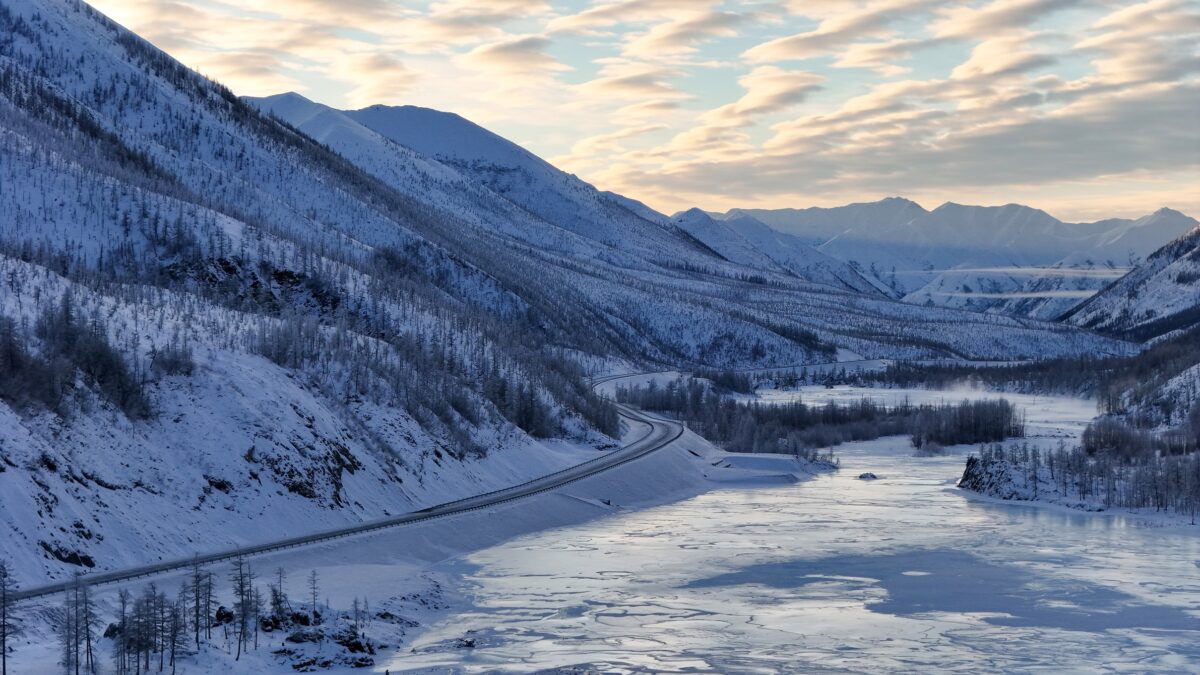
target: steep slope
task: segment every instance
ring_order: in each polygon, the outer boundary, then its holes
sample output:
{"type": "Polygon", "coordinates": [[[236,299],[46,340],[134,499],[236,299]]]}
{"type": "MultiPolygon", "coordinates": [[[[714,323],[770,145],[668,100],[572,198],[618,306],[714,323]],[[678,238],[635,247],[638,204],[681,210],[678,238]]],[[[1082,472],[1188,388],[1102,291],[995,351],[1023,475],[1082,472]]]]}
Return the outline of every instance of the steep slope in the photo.
{"type": "Polygon", "coordinates": [[[538,217],[595,241],[661,261],[710,253],[670,226],[647,219],[574,176],[563,172],[519,146],[457,115],[413,106],[377,106],[345,112],[348,117],[398,143],[455,168],[538,217]]]}
{"type": "Polygon", "coordinates": [[[1200,323],[1200,227],[1151,254],[1129,273],[1068,314],[1064,319],[1072,324],[1139,339],[1147,339],[1200,323]]]}
{"type": "Polygon", "coordinates": [[[670,222],[688,233],[732,262],[766,271],[785,272],[784,268],[780,267],[762,250],[747,240],[733,229],[724,221],[717,221],[699,209],[692,209],[672,217],[670,222]]]}

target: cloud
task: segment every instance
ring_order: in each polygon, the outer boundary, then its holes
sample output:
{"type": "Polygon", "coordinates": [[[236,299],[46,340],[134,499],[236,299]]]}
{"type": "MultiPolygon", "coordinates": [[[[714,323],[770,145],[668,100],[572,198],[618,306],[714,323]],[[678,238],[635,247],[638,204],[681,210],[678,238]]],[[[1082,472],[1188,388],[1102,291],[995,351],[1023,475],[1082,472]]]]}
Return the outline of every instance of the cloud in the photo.
{"type": "Polygon", "coordinates": [[[821,88],[824,77],[809,72],[794,70],[789,71],[775,66],[759,66],[738,80],[746,92],[738,101],[716,109],[703,118],[710,123],[729,123],[737,125],[749,123],[753,117],[778,112],[804,101],[807,96],[821,88]]]}
{"type": "Polygon", "coordinates": [[[633,37],[627,44],[624,50],[625,55],[631,57],[660,57],[665,54],[689,53],[695,51],[694,44],[708,38],[719,36],[736,36],[736,27],[747,19],[747,15],[729,12],[710,11],[701,13],[688,14],[656,25],[644,34],[633,37]]]}
{"type": "Polygon", "coordinates": [[[405,101],[419,75],[403,63],[398,56],[385,53],[366,53],[349,55],[340,61],[340,68],[354,73],[359,84],[349,93],[347,102],[349,107],[357,108],[377,104],[398,104],[405,101]]]}
{"type": "Polygon", "coordinates": [[[613,132],[589,137],[581,140],[572,147],[571,156],[578,157],[592,156],[615,151],[621,149],[621,141],[666,129],[665,125],[643,125],[645,126],[630,127],[613,132]]]}
{"type": "Polygon", "coordinates": [[[597,2],[582,12],[558,17],[548,23],[547,30],[554,32],[586,32],[593,29],[621,24],[642,22],[659,18],[670,18],[674,12],[691,11],[717,4],[711,0],[619,0],[608,2],[597,2]]]}
{"type": "Polygon", "coordinates": [[[953,79],[986,78],[998,79],[1020,75],[1036,69],[1051,65],[1056,61],[1055,57],[1033,51],[1031,47],[1031,37],[1025,35],[993,37],[979,43],[974,47],[968,60],[954,68],[949,76],[953,79]]]}
{"type": "Polygon", "coordinates": [[[678,72],[670,68],[621,60],[616,60],[603,66],[599,76],[578,86],[581,91],[591,94],[627,99],[648,98],[664,100],[686,98],[687,94],[678,89],[670,83],[670,79],[677,76],[678,72]]]}
{"type": "Polygon", "coordinates": [[[571,69],[545,53],[550,44],[550,39],[540,35],[527,35],[509,38],[497,42],[480,45],[459,58],[460,62],[476,69],[513,76],[540,76],[545,74],[569,70],[571,69]]]}
{"type": "Polygon", "coordinates": [[[337,107],[359,107],[375,103],[412,103],[459,112],[576,170],[585,178],[665,207],[827,203],[898,193],[938,200],[1015,201],[1020,194],[1042,203],[1078,202],[1069,210],[1101,215],[1158,200],[1181,207],[1200,204],[1200,197],[1180,200],[1200,182],[1200,132],[1191,118],[1200,106],[1200,4],[1195,0],[687,0],[579,0],[571,4],[538,0],[243,0],[94,0],[98,8],[242,95],[294,90],[337,107]]]}
{"type": "Polygon", "coordinates": [[[934,34],[940,37],[977,38],[987,38],[1007,31],[1026,28],[1053,12],[1083,4],[1085,0],[995,0],[982,6],[965,6],[954,7],[941,11],[942,19],[934,25],[934,34]]]}
{"type": "Polygon", "coordinates": [[[909,72],[910,68],[897,64],[911,58],[919,51],[935,47],[947,42],[941,39],[909,38],[899,38],[885,41],[857,42],[846,46],[840,53],[833,65],[839,68],[859,68],[871,70],[885,76],[894,76],[909,72]]]}
{"type": "Polygon", "coordinates": [[[833,53],[854,42],[865,38],[886,35],[894,22],[914,16],[928,9],[933,3],[929,0],[881,0],[861,5],[850,3],[841,3],[846,9],[824,18],[816,29],[769,41],[747,50],[743,55],[749,62],[756,63],[805,59],[833,53]]]}

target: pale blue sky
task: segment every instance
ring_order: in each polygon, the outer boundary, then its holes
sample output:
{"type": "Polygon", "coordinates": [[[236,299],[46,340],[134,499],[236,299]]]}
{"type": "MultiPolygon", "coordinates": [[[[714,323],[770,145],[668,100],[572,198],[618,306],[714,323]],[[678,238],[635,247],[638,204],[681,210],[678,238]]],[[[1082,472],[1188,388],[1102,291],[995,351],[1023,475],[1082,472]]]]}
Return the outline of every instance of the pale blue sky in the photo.
{"type": "Polygon", "coordinates": [[[97,7],[239,94],[266,95],[292,89],[332,107],[355,108],[377,103],[419,105],[458,112],[604,188],[619,191],[667,211],[694,205],[710,208],[830,205],[900,194],[933,206],[943,201],[986,203],[1026,202],[1068,219],[1138,215],[1165,205],[1200,214],[1199,6],[1197,0],[977,0],[965,3],[924,0],[316,0],[97,0],[97,7]]]}

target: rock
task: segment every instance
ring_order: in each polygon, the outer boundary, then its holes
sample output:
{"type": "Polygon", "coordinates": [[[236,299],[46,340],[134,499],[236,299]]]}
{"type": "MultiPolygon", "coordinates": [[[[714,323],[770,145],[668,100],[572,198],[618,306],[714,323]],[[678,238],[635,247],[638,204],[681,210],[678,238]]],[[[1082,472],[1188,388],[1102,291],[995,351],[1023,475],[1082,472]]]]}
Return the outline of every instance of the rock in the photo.
{"type": "Polygon", "coordinates": [[[1021,498],[1011,475],[1007,463],[999,461],[986,461],[978,457],[972,456],[967,459],[964,472],[958,484],[959,488],[972,491],[1006,500],[1017,500],[1021,498]]]}
{"type": "Polygon", "coordinates": [[[858,478],[860,480],[871,481],[879,479],[874,473],[866,472],[859,475],[858,478]]]}

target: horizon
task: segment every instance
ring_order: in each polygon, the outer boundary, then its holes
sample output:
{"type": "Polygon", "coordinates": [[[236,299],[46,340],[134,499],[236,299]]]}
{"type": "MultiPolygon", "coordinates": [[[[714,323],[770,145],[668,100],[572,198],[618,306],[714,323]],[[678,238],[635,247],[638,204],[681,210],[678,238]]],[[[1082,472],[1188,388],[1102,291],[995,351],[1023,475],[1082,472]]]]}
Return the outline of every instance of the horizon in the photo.
{"type": "Polygon", "coordinates": [[[240,96],[265,96],[291,91],[338,109],[404,104],[457,113],[599,187],[639,200],[659,211],[802,208],[877,201],[873,195],[901,194],[919,203],[1024,204],[1068,222],[1141,217],[1165,206],[1186,213],[1200,213],[1200,134],[1190,121],[1200,98],[1194,58],[1187,46],[1200,32],[1200,17],[1191,1],[1103,2],[1096,0],[991,0],[963,5],[917,0],[866,0],[854,3],[751,2],[648,0],[533,2],[510,0],[363,0],[347,7],[330,0],[309,0],[284,6],[257,0],[244,9],[205,0],[96,0],[96,7],[195,69],[224,83],[240,96]]]}

